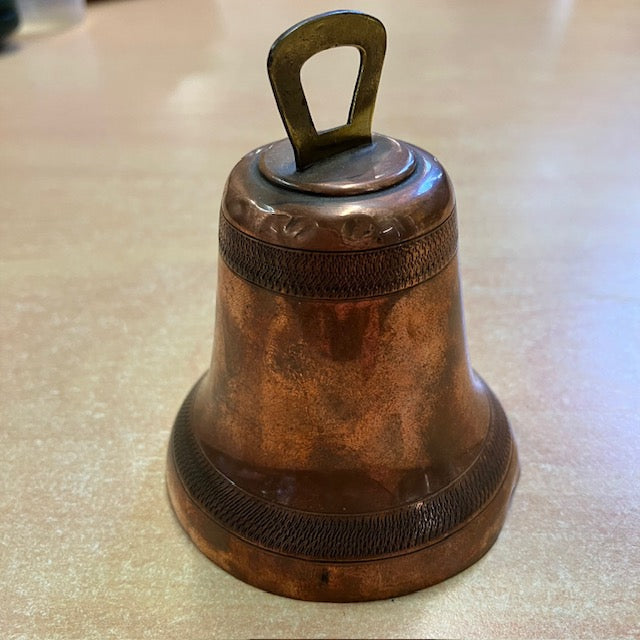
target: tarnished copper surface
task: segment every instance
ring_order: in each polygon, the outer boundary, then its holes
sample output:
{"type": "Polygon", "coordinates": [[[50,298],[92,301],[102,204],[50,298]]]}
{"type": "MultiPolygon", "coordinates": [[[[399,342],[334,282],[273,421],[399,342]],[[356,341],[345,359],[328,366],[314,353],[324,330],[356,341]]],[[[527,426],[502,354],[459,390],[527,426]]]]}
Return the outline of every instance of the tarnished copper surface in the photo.
{"type": "MultiPolygon", "coordinates": [[[[392,153],[386,166],[377,151],[361,147],[326,158],[323,150],[313,166],[286,183],[276,176],[285,163],[263,161],[283,142],[248,153],[231,172],[220,211],[220,258],[212,365],[188,396],[176,419],[169,453],[168,482],[172,503],[183,526],[203,552],[237,577],[268,590],[295,598],[339,601],[366,600],[402,594],[438,582],[465,568],[488,550],[498,534],[517,474],[516,452],[506,416],[491,390],[471,369],[466,348],[458,266],[455,198],[446,172],[431,154],[402,142],[394,148],[410,150],[412,170],[394,173],[399,156],[392,153]],[[394,177],[392,186],[375,182],[375,172],[394,177]]],[[[338,12],[325,24],[337,24],[350,13],[338,12]]]]}
{"type": "Polygon", "coordinates": [[[339,513],[343,508],[358,511],[378,510],[426,496],[450,483],[473,462],[487,432],[490,413],[485,391],[472,376],[465,350],[456,261],[433,279],[399,293],[350,302],[321,301],[281,296],[250,284],[220,265],[216,326],[211,371],[200,385],[195,401],[193,422],[204,450],[233,482],[269,499],[298,507],[339,513]]]}

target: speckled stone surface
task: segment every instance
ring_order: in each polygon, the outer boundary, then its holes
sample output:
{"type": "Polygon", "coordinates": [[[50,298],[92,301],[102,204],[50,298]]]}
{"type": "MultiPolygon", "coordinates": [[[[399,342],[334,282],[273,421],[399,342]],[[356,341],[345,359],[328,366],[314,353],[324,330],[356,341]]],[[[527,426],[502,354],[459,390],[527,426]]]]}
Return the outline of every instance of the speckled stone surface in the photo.
{"type": "MultiPolygon", "coordinates": [[[[271,41],[287,27],[310,14],[336,7],[330,3],[139,0],[91,4],[83,25],[45,37],[19,40],[0,55],[0,305],[2,392],[0,445],[0,636],[8,638],[456,637],[473,638],[635,638],[640,636],[640,470],[640,5],[632,2],[356,2],[385,22],[390,38],[374,129],[433,151],[451,174],[458,196],[463,284],[471,360],[496,391],[511,418],[519,446],[522,474],[505,527],[492,551],[469,570],[437,586],[396,600],[350,605],[303,603],[267,594],[229,576],[202,556],[182,531],[169,507],[164,482],[166,447],[174,415],[188,389],[209,363],[213,323],[217,212],[225,177],[243,153],[283,135],[268,83],[264,63],[271,41]]],[[[339,121],[345,107],[330,96],[349,80],[336,65],[317,72],[331,88],[313,106],[339,121]]]]}

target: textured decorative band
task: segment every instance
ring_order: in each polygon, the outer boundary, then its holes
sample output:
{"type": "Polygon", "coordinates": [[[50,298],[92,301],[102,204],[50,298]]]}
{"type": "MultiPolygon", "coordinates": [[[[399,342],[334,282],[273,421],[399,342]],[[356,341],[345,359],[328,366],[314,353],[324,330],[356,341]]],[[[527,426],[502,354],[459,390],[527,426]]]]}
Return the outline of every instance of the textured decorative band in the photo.
{"type": "Polygon", "coordinates": [[[185,401],[176,419],[172,439],[172,450],[176,471],[186,491],[207,515],[225,529],[249,542],[276,552],[319,560],[345,561],[364,560],[406,553],[428,545],[457,529],[482,509],[500,488],[508,469],[512,451],[512,441],[507,419],[499,403],[488,390],[491,406],[490,427],[480,454],[466,472],[441,491],[422,500],[378,513],[356,514],[319,514],[292,509],[257,497],[239,488],[219,472],[208,460],[194,437],[191,425],[193,403],[196,385],[185,401]]]}
{"type": "Polygon", "coordinates": [[[428,233],[408,242],[372,250],[335,252],[301,250],[278,246],[258,240],[237,229],[221,214],[219,232],[220,254],[229,268],[243,278],[266,289],[294,296],[325,299],[350,299],[377,296],[399,291],[429,279],[443,269],[455,255],[457,247],[457,231],[455,211],[440,226],[428,233]]]}

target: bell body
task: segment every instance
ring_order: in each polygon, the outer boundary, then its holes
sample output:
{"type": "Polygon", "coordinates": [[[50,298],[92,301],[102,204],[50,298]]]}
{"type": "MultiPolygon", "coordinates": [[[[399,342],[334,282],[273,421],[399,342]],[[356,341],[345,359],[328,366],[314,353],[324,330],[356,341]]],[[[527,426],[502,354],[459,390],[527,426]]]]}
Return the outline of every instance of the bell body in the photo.
{"type": "MultiPolygon", "coordinates": [[[[429,153],[377,135],[372,146],[385,147],[383,167],[354,174],[339,186],[316,175],[306,183],[282,169],[292,162],[285,141],[249,153],[231,172],[221,209],[219,266],[214,345],[211,367],[188,396],[176,420],[169,453],[169,494],[179,519],[196,544],[210,558],[237,577],[272,592],[303,599],[337,601],[367,600],[401,595],[442,580],[470,565],[488,550],[498,534],[517,475],[516,453],[507,421],[498,401],[470,366],[466,349],[457,256],[456,211],[452,187],[442,167],[429,153]]],[[[322,164],[317,171],[340,172],[339,156],[322,164]]]]}

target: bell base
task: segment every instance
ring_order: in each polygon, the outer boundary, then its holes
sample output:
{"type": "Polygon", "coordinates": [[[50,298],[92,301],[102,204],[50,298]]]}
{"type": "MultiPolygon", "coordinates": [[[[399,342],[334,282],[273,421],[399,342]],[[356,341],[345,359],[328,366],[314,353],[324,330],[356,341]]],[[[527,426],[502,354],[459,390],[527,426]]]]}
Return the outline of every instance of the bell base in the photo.
{"type": "MultiPolygon", "coordinates": [[[[167,474],[167,486],[171,503],[180,523],[201,552],[232,575],[250,584],[275,594],[302,600],[336,602],[366,601],[401,596],[440,582],[464,570],[483,556],[498,538],[519,472],[516,451],[505,416],[496,398],[487,390],[498,411],[493,411],[489,432],[493,432],[506,450],[502,478],[486,502],[462,522],[455,524],[428,544],[382,557],[366,557],[344,560],[318,559],[274,551],[247,540],[220,523],[210,502],[196,501],[187,489],[176,464],[176,440],[190,417],[184,410],[178,415],[169,447],[167,474]]],[[[402,535],[400,528],[406,529],[406,523],[399,522],[396,534],[402,535]]],[[[208,461],[212,472],[218,473],[208,461]]]]}

